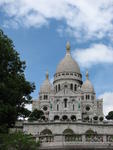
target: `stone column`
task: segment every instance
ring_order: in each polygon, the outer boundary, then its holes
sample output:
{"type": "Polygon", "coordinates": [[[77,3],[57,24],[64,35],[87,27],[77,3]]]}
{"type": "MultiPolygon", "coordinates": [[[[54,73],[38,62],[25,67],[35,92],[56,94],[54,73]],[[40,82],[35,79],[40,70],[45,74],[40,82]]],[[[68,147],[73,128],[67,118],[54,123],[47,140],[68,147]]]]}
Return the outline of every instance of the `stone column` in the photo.
{"type": "Polygon", "coordinates": [[[82,136],[82,142],[85,143],[86,142],[86,138],[84,134],[82,136]]]}
{"type": "Polygon", "coordinates": [[[103,142],[107,142],[107,138],[106,135],[103,135],[103,142]]]}

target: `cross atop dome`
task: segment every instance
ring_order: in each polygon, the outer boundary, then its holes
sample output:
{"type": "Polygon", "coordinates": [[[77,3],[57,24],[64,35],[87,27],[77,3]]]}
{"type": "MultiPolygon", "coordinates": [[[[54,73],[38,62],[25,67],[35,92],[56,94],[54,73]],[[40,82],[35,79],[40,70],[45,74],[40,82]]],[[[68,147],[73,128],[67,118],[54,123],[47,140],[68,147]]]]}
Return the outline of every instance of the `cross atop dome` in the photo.
{"type": "Polygon", "coordinates": [[[88,81],[89,77],[89,74],[87,69],[86,74],[86,78],[88,81]]]}
{"type": "Polygon", "coordinates": [[[46,72],[46,78],[48,81],[49,78],[49,74],[47,70],[46,72]]]}
{"type": "Polygon", "coordinates": [[[69,54],[70,54],[70,45],[69,40],[66,44],[66,53],[69,54]]]}

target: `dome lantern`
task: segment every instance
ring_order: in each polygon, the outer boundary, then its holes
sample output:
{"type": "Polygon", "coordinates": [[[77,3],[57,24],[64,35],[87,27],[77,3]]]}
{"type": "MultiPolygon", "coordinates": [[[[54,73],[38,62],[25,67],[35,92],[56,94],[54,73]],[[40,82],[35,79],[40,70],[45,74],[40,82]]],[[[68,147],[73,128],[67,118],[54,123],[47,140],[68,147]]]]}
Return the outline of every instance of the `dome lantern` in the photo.
{"type": "Polygon", "coordinates": [[[48,81],[49,77],[49,74],[47,70],[46,74],[46,78],[48,81]]]}
{"type": "Polygon", "coordinates": [[[88,81],[89,77],[89,74],[87,69],[86,74],[86,78],[88,81]]]}
{"type": "Polygon", "coordinates": [[[67,42],[66,47],[66,54],[70,54],[70,44],[71,43],[67,42]]]}

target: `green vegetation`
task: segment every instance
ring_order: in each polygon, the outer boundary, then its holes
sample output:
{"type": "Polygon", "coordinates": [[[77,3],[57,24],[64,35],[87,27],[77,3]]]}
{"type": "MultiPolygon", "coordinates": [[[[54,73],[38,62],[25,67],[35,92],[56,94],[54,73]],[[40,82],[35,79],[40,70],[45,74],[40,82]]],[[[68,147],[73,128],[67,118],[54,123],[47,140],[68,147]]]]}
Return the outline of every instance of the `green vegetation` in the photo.
{"type": "Polygon", "coordinates": [[[12,134],[0,134],[0,150],[38,150],[39,144],[39,142],[36,142],[31,135],[26,135],[20,132],[12,134]]]}
{"type": "Polygon", "coordinates": [[[107,120],[113,120],[113,111],[110,111],[106,117],[107,120]]]}
{"type": "Polygon", "coordinates": [[[30,112],[26,109],[24,108],[25,106],[25,104],[31,103],[31,98],[30,94],[32,93],[35,88],[34,84],[27,81],[25,77],[24,72],[26,66],[24,61],[21,61],[19,55],[15,49],[15,48],[11,39],[10,39],[4,34],[2,30],[0,30],[0,132],[5,133],[3,132],[8,132],[8,128],[13,127],[15,123],[19,116],[24,117],[25,117],[29,116],[30,112]]]}
{"type": "Polygon", "coordinates": [[[37,150],[39,146],[39,142],[37,143],[35,139],[30,135],[24,135],[26,134],[20,132],[11,134],[7,132],[9,128],[14,127],[16,120],[18,120],[18,117],[26,118],[27,117],[31,114],[31,112],[25,108],[25,104],[27,104],[31,103],[31,98],[30,94],[32,93],[35,88],[34,84],[27,81],[24,74],[25,67],[25,62],[20,60],[20,59],[19,55],[15,49],[15,48],[11,39],[10,39],[4,34],[2,30],[0,30],[0,150],[37,150]]]}
{"type": "Polygon", "coordinates": [[[40,118],[45,116],[43,116],[44,114],[44,112],[40,110],[35,109],[30,115],[28,120],[31,121],[35,121],[39,119],[42,119],[40,118]]]}

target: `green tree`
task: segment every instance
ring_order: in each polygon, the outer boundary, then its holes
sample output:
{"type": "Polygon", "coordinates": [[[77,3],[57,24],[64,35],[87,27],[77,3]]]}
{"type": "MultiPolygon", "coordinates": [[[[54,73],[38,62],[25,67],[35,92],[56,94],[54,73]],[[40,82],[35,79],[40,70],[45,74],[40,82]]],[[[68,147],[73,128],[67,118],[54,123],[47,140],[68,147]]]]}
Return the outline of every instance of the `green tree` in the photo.
{"type": "Polygon", "coordinates": [[[19,116],[23,118],[23,119],[28,118],[31,113],[31,111],[25,108],[21,108],[20,111],[20,112],[19,116]]]}
{"type": "Polygon", "coordinates": [[[25,77],[24,72],[26,66],[25,65],[25,61],[21,61],[19,55],[15,49],[15,48],[11,39],[10,39],[4,34],[2,30],[0,30],[0,132],[2,131],[1,127],[6,127],[6,129],[13,126],[18,117],[24,113],[24,107],[26,103],[30,103],[31,102],[31,98],[30,93],[34,91],[35,87],[33,83],[28,82],[25,77]]]}
{"type": "Polygon", "coordinates": [[[106,117],[107,120],[113,120],[113,111],[110,111],[106,117]]]}
{"type": "Polygon", "coordinates": [[[45,113],[41,110],[39,110],[35,109],[30,115],[28,120],[31,121],[35,121],[41,118],[44,114],[45,113]]]}
{"type": "Polygon", "coordinates": [[[10,134],[0,134],[0,150],[37,150],[39,146],[39,142],[36,142],[34,138],[30,135],[27,135],[20,132],[16,133],[10,134]]]}

